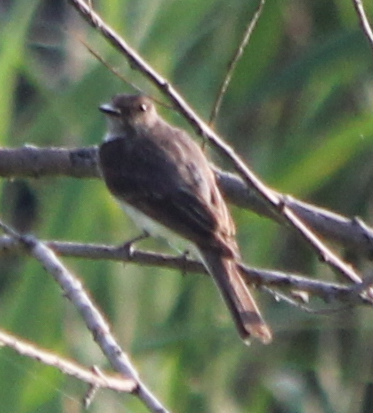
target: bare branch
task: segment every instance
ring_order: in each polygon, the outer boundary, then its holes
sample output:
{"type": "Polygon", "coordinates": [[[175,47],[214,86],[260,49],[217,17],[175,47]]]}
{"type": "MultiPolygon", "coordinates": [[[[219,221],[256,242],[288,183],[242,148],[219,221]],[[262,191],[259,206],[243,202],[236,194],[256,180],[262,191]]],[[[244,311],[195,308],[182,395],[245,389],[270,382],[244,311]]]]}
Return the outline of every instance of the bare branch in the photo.
{"type": "MultiPolygon", "coordinates": [[[[372,259],[373,255],[373,228],[364,223],[360,218],[348,218],[320,207],[301,201],[289,196],[274,191],[279,197],[286,197],[288,205],[301,217],[304,222],[320,235],[348,249],[353,250],[356,254],[372,259]]],[[[215,171],[217,175],[220,187],[229,202],[239,207],[249,209],[260,215],[263,215],[279,222],[277,217],[267,206],[262,200],[258,198],[254,192],[248,188],[244,181],[236,175],[218,170],[215,171]]]]}
{"type": "MultiPolygon", "coordinates": [[[[108,260],[134,263],[145,266],[160,267],[170,269],[179,270],[180,272],[197,273],[208,275],[203,264],[201,262],[182,256],[177,256],[133,249],[129,250],[121,247],[93,244],[86,244],[56,241],[42,241],[46,245],[59,255],[63,256],[99,260],[108,260]]],[[[241,263],[240,270],[248,285],[255,285],[258,287],[266,286],[279,288],[287,290],[300,290],[319,297],[328,303],[337,301],[359,305],[372,305],[372,301],[368,299],[362,294],[357,294],[355,290],[356,286],[348,286],[311,279],[303,276],[276,271],[251,268],[241,263]]],[[[0,251],[17,251],[20,247],[19,243],[11,237],[4,236],[0,238],[0,251]]]]}
{"type": "MultiPolygon", "coordinates": [[[[26,147],[0,149],[0,176],[7,177],[21,177],[64,176],[79,178],[99,178],[97,163],[97,147],[92,147],[67,149],[63,148],[38,148],[34,146],[24,146],[26,147]]],[[[354,251],[358,254],[373,259],[373,229],[361,220],[356,218],[350,219],[332,212],[284,195],[272,190],[279,197],[286,197],[287,203],[302,219],[310,227],[320,235],[328,239],[354,251]]],[[[213,166],[215,170],[220,188],[229,202],[239,207],[249,209],[260,215],[263,215],[278,222],[282,223],[264,201],[237,175],[222,171],[213,166]]]]}
{"type": "Polygon", "coordinates": [[[225,77],[223,80],[214,103],[209,122],[210,126],[214,123],[221,106],[223,98],[227,90],[233,76],[235,69],[241,58],[250,40],[251,36],[262,13],[263,7],[264,9],[265,0],[260,0],[257,8],[252,18],[245,29],[242,39],[240,43],[235,51],[233,56],[230,62],[229,61],[227,72],[225,77]]]}
{"type": "Polygon", "coordinates": [[[373,31],[370,25],[369,21],[365,12],[362,0],[353,0],[353,4],[357,13],[363,32],[365,35],[373,51],[373,31]]]}
{"type": "Polygon", "coordinates": [[[64,175],[79,178],[98,177],[99,173],[97,163],[97,147],[90,147],[78,149],[52,148],[40,148],[30,145],[26,145],[20,148],[0,148],[0,176],[5,177],[26,177],[37,178],[43,176],[53,176],[64,175]]]}
{"type": "Polygon", "coordinates": [[[34,359],[44,364],[57,368],[63,373],[71,376],[88,384],[93,385],[99,388],[105,388],[120,392],[130,393],[134,391],[137,385],[134,380],[122,377],[117,377],[101,372],[98,374],[92,370],[85,368],[77,363],[62,357],[49,351],[36,346],[2,330],[0,330],[0,345],[4,345],[11,348],[21,355],[34,359]]]}
{"type": "Polygon", "coordinates": [[[336,302],[341,302],[354,305],[367,305],[372,306],[372,300],[363,294],[360,294],[355,291],[356,286],[347,286],[339,284],[316,280],[295,274],[283,273],[277,271],[249,268],[241,264],[240,269],[248,285],[255,284],[259,286],[269,287],[270,286],[278,288],[287,289],[294,291],[304,291],[314,296],[317,296],[322,299],[327,303],[336,302]]]}
{"type": "Polygon", "coordinates": [[[29,236],[22,236],[18,234],[12,229],[0,222],[1,228],[18,242],[35,258],[41,263],[48,273],[50,273],[63,290],[64,294],[77,308],[84,320],[93,337],[114,368],[126,378],[136,382],[136,386],[132,393],[137,395],[142,402],[147,406],[150,411],[160,413],[167,413],[166,408],[157,399],[140,379],[138,373],[127,355],[121,348],[114,337],[107,322],[104,317],[99,311],[83,287],[81,282],[70,272],[66,269],[53,251],[44,244],[36,239],[29,236]]]}

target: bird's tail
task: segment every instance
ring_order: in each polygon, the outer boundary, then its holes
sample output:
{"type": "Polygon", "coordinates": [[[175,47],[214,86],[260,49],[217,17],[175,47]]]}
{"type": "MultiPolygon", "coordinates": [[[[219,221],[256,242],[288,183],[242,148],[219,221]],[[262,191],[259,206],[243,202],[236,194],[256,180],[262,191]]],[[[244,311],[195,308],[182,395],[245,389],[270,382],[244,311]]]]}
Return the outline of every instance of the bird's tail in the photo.
{"type": "Polygon", "coordinates": [[[238,269],[235,260],[231,258],[226,258],[214,250],[210,250],[199,249],[205,266],[217,285],[224,300],[229,309],[239,333],[244,342],[250,344],[249,337],[253,336],[259,339],[265,344],[269,344],[272,340],[272,334],[261,315],[258,307],[248,288],[244,282],[238,269]]]}

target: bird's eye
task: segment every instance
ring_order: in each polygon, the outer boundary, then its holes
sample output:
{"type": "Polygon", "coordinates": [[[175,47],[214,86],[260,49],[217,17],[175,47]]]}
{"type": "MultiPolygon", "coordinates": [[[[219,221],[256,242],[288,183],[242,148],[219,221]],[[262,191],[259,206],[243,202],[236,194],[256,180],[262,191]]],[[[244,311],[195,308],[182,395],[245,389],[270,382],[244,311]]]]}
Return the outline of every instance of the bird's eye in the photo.
{"type": "Polygon", "coordinates": [[[148,109],[148,105],[147,105],[143,103],[141,104],[140,104],[139,108],[142,112],[146,112],[148,109]]]}

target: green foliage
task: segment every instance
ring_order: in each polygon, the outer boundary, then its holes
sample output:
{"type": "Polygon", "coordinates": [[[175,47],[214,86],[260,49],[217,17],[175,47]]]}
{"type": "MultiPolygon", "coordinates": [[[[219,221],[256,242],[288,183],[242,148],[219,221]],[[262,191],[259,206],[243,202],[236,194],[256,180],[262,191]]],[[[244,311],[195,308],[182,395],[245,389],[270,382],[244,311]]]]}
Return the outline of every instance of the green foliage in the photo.
{"type": "MultiPolygon", "coordinates": [[[[344,413],[373,411],[364,396],[371,378],[371,314],[368,310],[330,317],[306,314],[259,292],[255,294],[276,337],[273,345],[265,347],[256,342],[247,348],[241,344],[215,288],[207,277],[178,274],[174,271],[104,262],[64,259],[68,266],[78,274],[111,323],[121,343],[128,349],[141,375],[167,407],[176,412],[298,412],[344,413]]],[[[358,213],[370,221],[372,190],[372,71],[373,53],[361,31],[351,1],[269,1],[225,97],[215,128],[237,149],[259,175],[277,189],[353,216],[358,213]]],[[[0,138],[3,146],[35,145],[76,147],[100,143],[105,125],[97,106],[119,91],[131,91],[131,87],[118,80],[83,48],[75,31],[79,19],[65,2],[19,0],[0,4],[0,138]]],[[[193,105],[207,119],[230,58],[255,7],[255,2],[210,0],[199,1],[113,0],[93,2],[95,7],[162,75],[171,80],[193,105]]],[[[44,270],[29,257],[2,257],[0,284],[0,326],[55,351],[88,365],[101,364],[107,367],[76,313],[44,270]]],[[[38,200],[38,217],[30,224],[32,232],[44,239],[120,243],[138,233],[111,198],[100,181],[43,178],[27,181],[38,200]]],[[[85,388],[54,370],[0,348],[0,410],[9,413],[76,412],[85,388]]],[[[244,260],[254,265],[296,271],[320,278],[331,277],[308,250],[300,252],[291,232],[244,211],[234,211],[244,260]]],[[[129,68],[128,64],[84,22],[79,23],[86,40],[103,56],[146,92],[155,93],[149,82],[129,68]]],[[[140,412],[146,411],[136,398],[99,391],[90,412],[111,412],[125,410],[140,412]]],[[[7,222],[15,221],[9,199],[4,195],[2,201],[7,222]]],[[[163,110],[168,119],[185,126],[185,121],[163,110]]],[[[373,22],[373,5],[365,0],[365,5],[373,22]]],[[[140,246],[154,246],[158,243],[148,241],[140,246]]]]}

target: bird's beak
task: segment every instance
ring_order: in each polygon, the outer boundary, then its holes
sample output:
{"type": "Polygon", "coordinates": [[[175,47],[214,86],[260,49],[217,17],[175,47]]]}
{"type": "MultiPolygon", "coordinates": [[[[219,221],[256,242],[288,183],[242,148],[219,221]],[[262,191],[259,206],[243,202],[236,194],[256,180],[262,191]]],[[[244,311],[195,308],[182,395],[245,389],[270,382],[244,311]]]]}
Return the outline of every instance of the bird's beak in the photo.
{"type": "Polygon", "coordinates": [[[99,110],[106,114],[106,115],[115,116],[120,116],[121,112],[110,103],[107,103],[100,106],[99,105],[99,110]]]}

